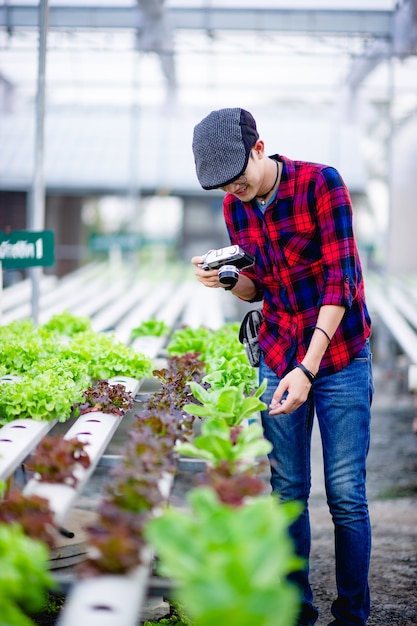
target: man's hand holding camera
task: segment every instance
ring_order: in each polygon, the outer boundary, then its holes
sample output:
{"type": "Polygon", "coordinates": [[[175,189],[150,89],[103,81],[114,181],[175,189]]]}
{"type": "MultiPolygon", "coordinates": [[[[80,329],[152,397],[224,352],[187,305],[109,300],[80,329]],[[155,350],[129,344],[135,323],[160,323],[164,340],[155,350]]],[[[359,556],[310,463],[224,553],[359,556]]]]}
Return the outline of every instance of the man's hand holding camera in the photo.
{"type": "Polygon", "coordinates": [[[218,269],[210,270],[204,270],[201,266],[204,261],[205,256],[195,256],[190,260],[195,266],[195,274],[197,278],[204,286],[209,287],[216,288],[220,287],[224,288],[224,285],[220,282],[218,274],[218,269]]]}
{"type": "Polygon", "coordinates": [[[197,270],[196,273],[197,278],[206,286],[211,287],[222,287],[229,290],[233,289],[236,285],[239,277],[240,270],[246,267],[250,267],[254,264],[255,258],[250,254],[246,252],[238,245],[232,245],[227,247],[215,250],[209,250],[204,257],[193,257],[192,263],[203,270],[203,273],[197,270]]]}

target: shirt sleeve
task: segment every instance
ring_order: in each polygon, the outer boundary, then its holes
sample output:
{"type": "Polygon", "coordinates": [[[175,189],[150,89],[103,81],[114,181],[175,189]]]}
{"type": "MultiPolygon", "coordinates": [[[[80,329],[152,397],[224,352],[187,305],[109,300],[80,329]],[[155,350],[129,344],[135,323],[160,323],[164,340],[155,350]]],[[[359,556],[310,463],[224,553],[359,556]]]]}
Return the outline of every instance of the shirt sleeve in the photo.
{"type": "Polygon", "coordinates": [[[315,191],[315,198],[318,226],[320,232],[324,278],[324,288],[318,305],[335,305],[350,308],[356,293],[361,272],[358,262],[357,248],[353,232],[353,214],[351,200],[347,187],[337,170],[331,167],[322,169],[318,178],[315,191]]]}

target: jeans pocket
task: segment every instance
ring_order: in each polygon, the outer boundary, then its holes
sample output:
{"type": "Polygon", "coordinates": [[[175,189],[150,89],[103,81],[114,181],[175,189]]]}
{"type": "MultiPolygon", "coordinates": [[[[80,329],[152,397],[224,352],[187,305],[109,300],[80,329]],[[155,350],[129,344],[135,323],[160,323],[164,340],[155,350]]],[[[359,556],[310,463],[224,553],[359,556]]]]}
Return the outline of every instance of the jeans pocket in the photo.
{"type": "Polygon", "coordinates": [[[371,359],[370,344],[369,339],[367,339],[363,347],[358,354],[354,357],[353,362],[367,362],[371,359]]]}

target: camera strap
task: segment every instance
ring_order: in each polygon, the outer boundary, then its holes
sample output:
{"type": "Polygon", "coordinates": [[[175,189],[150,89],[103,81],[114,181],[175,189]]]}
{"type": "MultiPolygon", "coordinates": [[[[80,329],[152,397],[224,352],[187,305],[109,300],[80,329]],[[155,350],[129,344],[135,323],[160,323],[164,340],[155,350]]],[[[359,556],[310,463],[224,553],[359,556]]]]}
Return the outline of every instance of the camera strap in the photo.
{"type": "Polygon", "coordinates": [[[258,367],[259,365],[261,352],[259,346],[259,342],[258,337],[260,328],[264,318],[261,309],[256,309],[248,312],[243,319],[239,331],[239,341],[243,344],[250,364],[254,367],[258,367]]]}

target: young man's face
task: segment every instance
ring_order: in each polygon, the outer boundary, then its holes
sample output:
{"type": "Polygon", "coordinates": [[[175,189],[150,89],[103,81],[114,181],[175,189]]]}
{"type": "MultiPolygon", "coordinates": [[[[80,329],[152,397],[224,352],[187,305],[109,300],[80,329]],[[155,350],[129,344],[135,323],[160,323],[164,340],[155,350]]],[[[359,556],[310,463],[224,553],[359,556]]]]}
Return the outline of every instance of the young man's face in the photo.
{"type": "Polygon", "coordinates": [[[219,188],[224,191],[233,195],[245,202],[251,201],[253,199],[259,194],[263,178],[263,163],[262,159],[263,153],[263,144],[259,140],[252,149],[248,163],[245,172],[235,181],[227,185],[219,188]]]}

